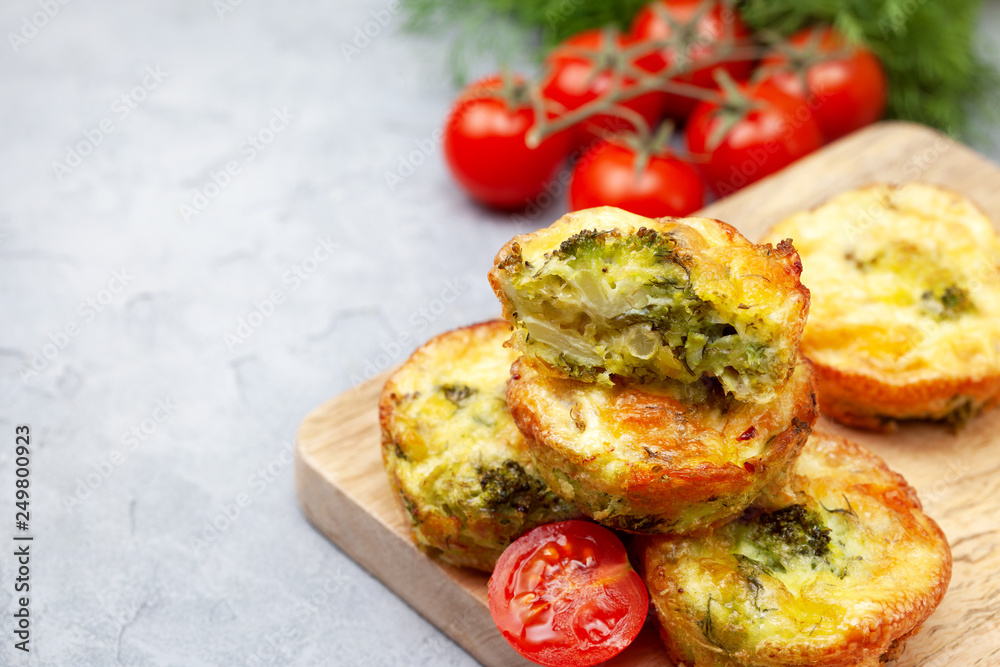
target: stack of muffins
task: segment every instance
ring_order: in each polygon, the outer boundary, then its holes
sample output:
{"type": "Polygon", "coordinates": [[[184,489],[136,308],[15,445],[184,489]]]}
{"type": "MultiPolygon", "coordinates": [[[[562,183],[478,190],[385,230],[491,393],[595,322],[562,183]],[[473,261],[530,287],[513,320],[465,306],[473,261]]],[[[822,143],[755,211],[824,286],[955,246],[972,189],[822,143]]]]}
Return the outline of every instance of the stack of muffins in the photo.
{"type": "Polygon", "coordinates": [[[522,356],[514,365],[506,397],[515,421],[526,437],[539,472],[553,490],[596,521],[613,528],[639,533],[685,533],[710,528],[740,515],[767,484],[782,478],[806,441],[817,415],[812,369],[797,353],[808,310],[809,295],[798,279],[801,266],[791,246],[754,246],[726,223],[701,218],[652,220],[607,207],[569,214],[549,228],[511,240],[499,253],[489,279],[502,304],[504,316],[514,329],[511,344],[522,356]]]}
{"type": "Polygon", "coordinates": [[[549,228],[513,239],[498,254],[489,279],[503,307],[503,320],[446,333],[421,348],[387,383],[380,402],[384,461],[421,547],[447,562],[489,571],[507,544],[533,527],[581,514],[612,529],[639,535],[636,550],[671,660],[690,665],[869,665],[892,658],[938,604],[950,577],[950,554],[940,529],[922,513],[913,490],[874,456],[852,443],[811,432],[818,415],[813,370],[798,350],[808,312],[809,293],[799,280],[802,266],[792,244],[753,245],[726,223],[702,218],[651,220],[608,207],[568,214],[549,228]]]}

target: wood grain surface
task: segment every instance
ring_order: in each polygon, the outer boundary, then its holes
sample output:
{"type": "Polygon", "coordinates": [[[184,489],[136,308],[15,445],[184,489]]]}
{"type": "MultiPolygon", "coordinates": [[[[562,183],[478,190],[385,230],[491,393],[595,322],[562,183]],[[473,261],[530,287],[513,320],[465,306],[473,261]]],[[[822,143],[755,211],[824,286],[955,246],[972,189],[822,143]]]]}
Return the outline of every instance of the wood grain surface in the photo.
{"type": "MultiPolygon", "coordinates": [[[[308,518],[322,532],[485,665],[526,665],[497,633],[487,610],[486,575],[443,565],[419,552],[410,541],[408,524],[391,491],[381,460],[377,402],[386,374],[366,382],[319,407],[304,420],[297,437],[296,480],[300,502],[308,518]]],[[[883,435],[855,431],[821,421],[818,425],[860,442],[879,454],[917,489],[927,513],[939,523],[949,539],[954,555],[954,573],[949,591],[920,634],[909,641],[896,665],[935,667],[996,667],[1000,660],[1000,410],[976,419],[958,435],[930,423],[905,425],[895,434],[883,435]]],[[[703,210],[702,214],[730,222],[755,241],[773,223],[800,209],[811,207],[842,191],[873,182],[925,181],[953,188],[977,202],[996,223],[1000,218],[1000,168],[972,151],[925,127],[906,123],[881,123],[841,140],[785,170],[703,210]]],[[[648,625],[637,642],[608,665],[630,666],[669,665],[653,629],[648,625]]]]}

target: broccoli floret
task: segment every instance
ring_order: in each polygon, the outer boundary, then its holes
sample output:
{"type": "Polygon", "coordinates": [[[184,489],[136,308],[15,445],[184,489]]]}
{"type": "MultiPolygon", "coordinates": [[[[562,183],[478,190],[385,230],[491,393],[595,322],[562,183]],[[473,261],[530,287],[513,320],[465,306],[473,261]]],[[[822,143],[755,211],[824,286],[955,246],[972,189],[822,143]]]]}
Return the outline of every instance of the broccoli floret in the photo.
{"type": "Polygon", "coordinates": [[[520,245],[516,242],[512,244],[510,252],[497,267],[515,274],[520,272],[525,266],[520,245]]]}
{"type": "MultiPolygon", "coordinates": [[[[632,231],[587,229],[574,233],[544,255],[539,267],[530,267],[522,261],[519,248],[512,247],[507,259],[517,255],[518,270],[510,282],[516,296],[515,344],[571,377],[611,385],[616,375],[645,383],[669,378],[690,384],[702,376],[718,377],[727,391],[745,400],[757,385],[777,386],[791,370],[785,355],[773,346],[774,333],[766,326],[760,327],[753,314],[730,314],[713,300],[699,295],[692,273],[695,259],[686,250],[682,232],[641,227],[632,231]]],[[[753,394],[767,401],[766,391],[753,394]]],[[[505,258],[503,268],[511,270],[505,258]]]]}
{"type": "Polygon", "coordinates": [[[465,385],[453,384],[447,384],[440,387],[447,400],[458,406],[478,391],[476,389],[465,385]]]}
{"type": "Polygon", "coordinates": [[[963,313],[974,311],[974,305],[969,296],[968,292],[964,289],[955,285],[951,285],[946,288],[938,298],[944,309],[944,316],[948,318],[954,318],[963,313]]]}
{"type": "Polygon", "coordinates": [[[817,514],[808,511],[803,505],[793,505],[777,511],[760,515],[757,522],[766,540],[772,541],[777,540],[779,544],[789,546],[793,553],[821,557],[829,553],[830,530],[823,525],[817,514]]]}
{"type": "Polygon", "coordinates": [[[477,470],[480,477],[481,497],[486,507],[492,510],[512,509],[523,514],[529,512],[533,505],[543,501],[548,489],[541,480],[532,476],[516,461],[509,460],[497,467],[477,470]]]}
{"type": "Polygon", "coordinates": [[[964,289],[954,285],[946,288],[940,298],[942,304],[947,310],[956,311],[967,309],[970,306],[968,294],[964,289]]]}
{"type": "Polygon", "coordinates": [[[585,261],[598,260],[611,263],[627,255],[644,251],[651,251],[654,259],[659,262],[679,262],[676,253],[676,241],[668,235],[661,234],[656,231],[642,227],[633,234],[623,236],[620,230],[615,229],[602,231],[596,229],[584,230],[563,241],[551,255],[555,259],[569,262],[572,266],[585,261]]]}
{"type": "Polygon", "coordinates": [[[766,567],[779,571],[785,571],[792,560],[801,557],[816,559],[826,559],[830,554],[831,532],[816,513],[806,509],[803,505],[795,504],[770,513],[752,509],[747,511],[740,520],[743,534],[740,541],[751,546],[754,553],[754,559],[766,567]]]}
{"type": "Polygon", "coordinates": [[[921,298],[924,309],[937,316],[938,319],[945,320],[954,319],[966,313],[975,312],[975,306],[968,293],[965,289],[956,285],[949,285],[943,288],[930,289],[924,292],[921,298]]]}
{"type": "Polygon", "coordinates": [[[553,257],[559,260],[582,259],[586,257],[593,257],[595,253],[606,248],[610,239],[621,239],[621,234],[618,230],[600,231],[593,229],[591,230],[584,230],[563,241],[557,249],[552,253],[553,257]]]}
{"type": "MultiPolygon", "coordinates": [[[[595,229],[582,231],[564,241],[548,258],[566,263],[575,269],[608,273],[608,266],[628,265],[649,270],[650,274],[645,283],[649,296],[648,305],[625,311],[609,319],[608,324],[618,331],[637,325],[645,326],[659,335],[660,344],[671,349],[672,354],[687,366],[687,372],[693,379],[705,371],[731,367],[758,370],[768,362],[768,347],[761,341],[746,341],[732,325],[719,321],[714,306],[695,295],[690,278],[690,270],[676,251],[676,240],[669,235],[642,227],[635,234],[624,236],[619,230],[599,231],[595,229]]],[[[572,376],[588,378],[596,372],[604,372],[605,368],[576,368],[567,359],[560,359],[559,367],[572,376]]],[[[639,377],[646,378],[641,368],[635,371],[639,377]]]]}

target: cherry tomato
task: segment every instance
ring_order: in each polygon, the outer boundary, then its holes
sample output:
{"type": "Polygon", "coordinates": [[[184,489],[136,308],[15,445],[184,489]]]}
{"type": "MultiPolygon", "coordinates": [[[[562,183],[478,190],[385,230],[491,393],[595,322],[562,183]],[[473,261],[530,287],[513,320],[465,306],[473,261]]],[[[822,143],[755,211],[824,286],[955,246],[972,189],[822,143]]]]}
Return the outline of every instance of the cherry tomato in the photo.
{"type": "MultiPolygon", "coordinates": [[[[754,61],[745,57],[716,65],[698,66],[720,55],[725,46],[733,46],[748,41],[751,32],[734,8],[725,6],[720,0],[658,0],[647,5],[639,11],[632,23],[631,35],[636,41],[667,40],[670,45],[637,59],[637,66],[655,74],[676,65],[690,68],[689,73],[675,77],[676,81],[710,89],[717,88],[712,70],[723,68],[736,80],[747,80],[750,76],[754,61]]],[[[667,93],[660,93],[665,114],[681,120],[687,117],[698,103],[698,99],[667,93]]]]}
{"type": "Polygon", "coordinates": [[[535,123],[535,114],[527,98],[527,87],[522,79],[514,79],[505,83],[500,77],[489,77],[471,84],[464,89],[452,107],[444,132],[444,153],[452,174],[471,196],[483,203],[500,209],[516,209],[525,207],[532,198],[540,194],[565,160],[570,150],[570,136],[565,132],[554,134],[543,140],[537,147],[529,148],[525,136],[535,123]]]}
{"type": "Polygon", "coordinates": [[[840,33],[829,27],[819,27],[798,32],[789,39],[789,47],[775,50],[766,55],[762,63],[764,72],[774,70],[767,78],[785,93],[812,102],[815,116],[827,141],[831,141],[878,120],[884,112],[887,99],[887,78],[879,59],[870,51],[860,46],[849,45],[840,33]]]}
{"type": "Polygon", "coordinates": [[[773,85],[765,83],[726,90],[723,105],[703,101],[693,111],[685,131],[689,151],[696,156],[701,154],[706,161],[701,166],[710,188],[719,195],[725,195],[775,172],[820,147],[823,142],[822,134],[809,106],[801,99],[787,95],[773,85]]]}
{"type": "MultiPolygon", "coordinates": [[[[623,71],[627,65],[623,60],[622,49],[629,46],[628,40],[623,36],[597,29],[581,32],[566,40],[554,49],[546,59],[546,76],[543,83],[542,94],[560,114],[578,109],[584,105],[606,96],[615,89],[616,78],[621,89],[626,90],[635,85],[635,79],[626,75],[623,71]]],[[[616,132],[641,129],[620,116],[608,113],[598,113],[576,126],[576,145],[585,145],[605,131],[616,132]]],[[[630,98],[626,95],[621,105],[639,114],[650,127],[656,127],[662,114],[662,93],[652,92],[630,98]]]]}
{"type": "Polygon", "coordinates": [[[640,577],[630,566],[624,546],[610,530],[586,521],[566,521],[536,528],[515,541],[500,557],[489,583],[489,601],[492,617],[505,638],[521,656],[540,664],[555,667],[585,667],[605,661],[621,652],[632,642],[642,627],[648,611],[648,593],[640,577]]]}
{"type": "Polygon", "coordinates": [[[600,145],[584,154],[575,164],[569,189],[571,210],[577,210],[601,206],[613,206],[647,217],[686,216],[704,205],[704,184],[697,170],[689,164],[665,152],[657,154],[643,155],[641,150],[613,141],[600,145]]]}

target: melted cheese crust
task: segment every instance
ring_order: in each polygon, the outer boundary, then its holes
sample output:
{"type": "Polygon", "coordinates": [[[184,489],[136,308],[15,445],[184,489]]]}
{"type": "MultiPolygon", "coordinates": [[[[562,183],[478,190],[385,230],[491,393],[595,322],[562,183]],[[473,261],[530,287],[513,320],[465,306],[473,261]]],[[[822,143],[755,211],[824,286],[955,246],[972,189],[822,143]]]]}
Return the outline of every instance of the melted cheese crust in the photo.
{"type": "Polygon", "coordinates": [[[761,499],[769,510],[799,503],[815,514],[830,532],[829,554],[822,559],[802,555],[786,561],[784,570],[764,567],[756,546],[740,534],[742,518],[719,529],[709,536],[684,538],[645,538],[641,548],[645,575],[669,655],[678,664],[720,667],[808,665],[874,667],[898,655],[904,639],[916,633],[941,600],[950,581],[952,560],[947,540],[935,522],[924,514],[913,489],[877,457],[853,442],[818,432],[809,437],[786,487],[761,499]]]}
{"type": "MultiPolygon", "coordinates": [[[[569,213],[547,228],[513,238],[498,253],[488,278],[503,307],[503,317],[515,327],[511,342],[522,353],[555,369],[557,359],[567,359],[571,365],[597,368],[610,359],[603,353],[618,354],[620,350],[606,350],[576,330],[580,321],[594,321],[602,317],[626,317],[648,305],[649,294],[625,292],[648,275],[648,267],[619,266],[621,284],[598,272],[563,276],[566,266],[559,271],[567,293],[577,297],[562,295],[559,315],[575,324],[560,324],[542,315],[528,316],[527,297],[514,285],[523,271],[537,271],[570,238],[589,231],[618,233],[632,237],[644,229],[653,231],[677,244],[671,261],[683,265],[693,296],[717,310],[719,321],[731,325],[743,344],[763,345],[767,365],[738,376],[729,368],[718,374],[724,386],[740,400],[769,403],[789,378],[797,360],[799,342],[809,309],[809,293],[798,279],[801,268],[795,249],[788,246],[753,245],[733,227],[721,221],[704,218],[645,218],[610,206],[569,213]]],[[[696,380],[676,357],[677,351],[649,349],[664,345],[652,332],[635,328],[635,338],[612,343],[628,348],[627,353],[648,360],[647,368],[620,368],[597,375],[599,380],[610,386],[609,373],[629,378],[650,372],[654,368],[658,379],[696,380]]]]}
{"type": "Polygon", "coordinates": [[[563,378],[523,358],[513,365],[507,396],[514,419],[527,438],[539,472],[552,489],[600,523],[621,530],[652,533],[687,532],[721,523],[741,513],[766,484],[782,476],[804,443],[817,416],[811,364],[801,359],[788,383],[770,404],[739,402],[723,394],[714,381],[609,387],[563,378]]]}
{"type": "Polygon", "coordinates": [[[386,383],[380,402],[383,460],[393,486],[413,526],[413,538],[419,546],[450,563],[489,571],[509,543],[534,526],[575,517],[579,512],[550,492],[536,472],[526,445],[507,408],[505,393],[510,367],[517,355],[503,346],[510,327],[501,320],[466,327],[440,335],[421,347],[386,383]]]}
{"type": "Polygon", "coordinates": [[[912,183],[900,186],[877,185],[845,193],[811,211],[796,214],[771,229],[766,240],[792,239],[803,260],[802,280],[812,292],[811,314],[802,339],[802,351],[817,364],[822,410],[851,425],[880,428],[891,418],[962,418],[996,402],[1000,395],[1000,242],[990,220],[969,200],[955,192],[927,184],[912,183]]]}

